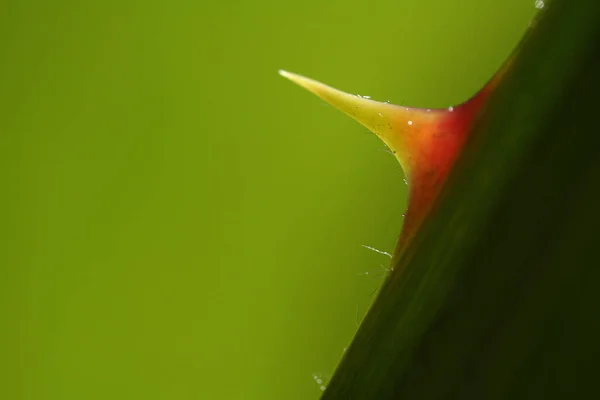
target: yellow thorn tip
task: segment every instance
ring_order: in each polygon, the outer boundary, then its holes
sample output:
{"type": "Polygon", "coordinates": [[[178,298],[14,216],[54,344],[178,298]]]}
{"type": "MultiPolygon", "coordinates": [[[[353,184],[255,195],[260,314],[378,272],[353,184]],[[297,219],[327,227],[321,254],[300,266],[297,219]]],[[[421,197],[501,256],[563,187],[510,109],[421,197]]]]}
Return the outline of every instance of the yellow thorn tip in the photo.
{"type": "Polygon", "coordinates": [[[409,176],[411,167],[409,150],[415,147],[410,141],[414,134],[409,133],[409,128],[413,131],[420,129],[417,124],[432,117],[434,113],[426,113],[432,115],[426,115],[422,110],[409,108],[372,100],[359,96],[346,93],[312,79],[280,69],[279,74],[318,96],[325,101],[354,119],[379,137],[394,153],[405,171],[409,176]]]}

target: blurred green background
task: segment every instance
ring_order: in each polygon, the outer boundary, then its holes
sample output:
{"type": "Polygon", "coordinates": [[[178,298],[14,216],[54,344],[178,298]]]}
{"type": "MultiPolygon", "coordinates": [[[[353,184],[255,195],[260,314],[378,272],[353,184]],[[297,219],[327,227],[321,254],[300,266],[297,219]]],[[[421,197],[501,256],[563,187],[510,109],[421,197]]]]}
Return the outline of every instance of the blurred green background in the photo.
{"type": "Polygon", "coordinates": [[[489,79],[516,44],[536,11],[533,1],[484,2],[477,0],[287,1],[72,1],[6,0],[0,6],[0,156],[2,184],[1,269],[0,399],[316,399],[320,392],[312,374],[328,379],[381,281],[385,257],[360,246],[367,245],[392,252],[401,223],[407,196],[398,164],[378,140],[359,125],[276,74],[279,67],[300,73],[352,92],[411,106],[443,107],[464,101],[489,79]]]}

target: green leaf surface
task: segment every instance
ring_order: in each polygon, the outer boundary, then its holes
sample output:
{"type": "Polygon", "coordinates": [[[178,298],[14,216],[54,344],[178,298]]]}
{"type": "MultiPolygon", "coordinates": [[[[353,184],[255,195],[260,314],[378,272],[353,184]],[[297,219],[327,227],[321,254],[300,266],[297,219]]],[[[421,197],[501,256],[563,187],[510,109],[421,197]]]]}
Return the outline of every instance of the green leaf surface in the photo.
{"type": "Polygon", "coordinates": [[[432,212],[410,245],[395,262],[393,274],[386,281],[325,392],[322,399],[510,399],[600,398],[600,386],[596,383],[600,350],[600,254],[598,250],[600,238],[600,134],[597,121],[600,85],[600,2],[588,0],[576,2],[562,1],[548,2],[519,46],[514,63],[484,112],[432,212]]]}

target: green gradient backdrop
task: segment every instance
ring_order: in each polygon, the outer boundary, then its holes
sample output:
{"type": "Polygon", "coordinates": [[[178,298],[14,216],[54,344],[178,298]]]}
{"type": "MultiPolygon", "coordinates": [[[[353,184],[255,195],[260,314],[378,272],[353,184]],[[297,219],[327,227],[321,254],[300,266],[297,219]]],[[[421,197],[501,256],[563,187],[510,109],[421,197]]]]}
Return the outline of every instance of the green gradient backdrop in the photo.
{"type": "Polygon", "coordinates": [[[425,107],[447,106],[464,100],[490,77],[520,37],[535,12],[533,0],[495,2],[431,0],[253,2],[129,1],[104,2],[9,0],[0,4],[0,156],[2,184],[0,302],[2,319],[0,347],[0,399],[315,399],[320,392],[311,374],[330,375],[368,305],[379,281],[363,274],[378,275],[386,258],[360,247],[364,244],[391,251],[395,243],[406,203],[400,168],[375,137],[347,118],[276,75],[277,68],[285,68],[376,99],[425,107]]]}

